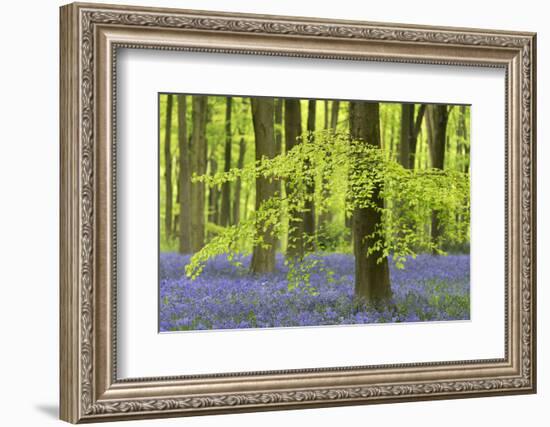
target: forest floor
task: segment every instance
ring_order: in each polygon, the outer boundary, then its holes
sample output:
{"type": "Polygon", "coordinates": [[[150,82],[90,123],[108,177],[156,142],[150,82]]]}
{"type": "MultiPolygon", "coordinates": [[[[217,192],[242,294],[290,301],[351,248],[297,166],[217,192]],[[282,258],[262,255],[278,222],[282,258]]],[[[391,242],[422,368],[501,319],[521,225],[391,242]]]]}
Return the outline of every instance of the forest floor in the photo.
{"type": "Polygon", "coordinates": [[[422,254],[407,260],[404,269],[396,269],[390,261],[390,273],[393,296],[391,303],[385,308],[364,307],[359,311],[353,301],[354,265],[353,255],[345,254],[309,255],[308,261],[319,261],[310,273],[309,283],[290,289],[287,277],[288,268],[281,253],[277,257],[277,270],[273,273],[255,276],[248,273],[249,256],[241,258],[242,266],[235,266],[224,257],[210,260],[202,274],[194,280],[187,278],[184,269],[190,257],[172,253],[160,253],[160,332],[190,330],[252,328],[349,324],[459,320],[468,320],[470,315],[470,255],[457,255],[439,256],[422,254]]]}

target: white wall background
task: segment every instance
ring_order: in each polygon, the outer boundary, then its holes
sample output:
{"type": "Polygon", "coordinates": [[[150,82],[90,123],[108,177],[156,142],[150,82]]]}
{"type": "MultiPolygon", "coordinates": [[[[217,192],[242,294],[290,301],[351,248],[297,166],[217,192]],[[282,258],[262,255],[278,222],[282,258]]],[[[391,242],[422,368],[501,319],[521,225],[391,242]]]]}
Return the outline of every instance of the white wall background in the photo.
{"type": "MultiPolygon", "coordinates": [[[[58,208],[58,8],[62,3],[56,0],[10,2],[3,5],[1,30],[0,103],[0,260],[0,377],[1,425],[45,426],[62,424],[57,419],[58,385],[58,208]]],[[[539,317],[538,321],[539,391],[538,395],[482,398],[413,403],[273,412],[150,421],[127,422],[125,426],[171,425],[208,426],[226,425],[251,426],[307,425],[328,426],[352,423],[375,425],[440,426],[498,425],[503,427],[517,425],[546,426],[550,401],[550,378],[547,367],[550,362],[550,338],[546,335],[550,320],[550,293],[546,286],[550,273],[545,257],[550,253],[549,233],[550,196],[545,187],[550,178],[550,169],[542,167],[550,161],[550,151],[544,143],[549,136],[550,126],[544,119],[550,114],[550,94],[546,78],[550,73],[550,34],[544,2],[534,0],[512,1],[495,1],[463,0],[454,2],[393,0],[382,2],[283,0],[268,3],[251,0],[144,0],[132,0],[133,4],[288,15],[533,31],[538,32],[538,165],[538,220],[538,287],[539,317]]]]}

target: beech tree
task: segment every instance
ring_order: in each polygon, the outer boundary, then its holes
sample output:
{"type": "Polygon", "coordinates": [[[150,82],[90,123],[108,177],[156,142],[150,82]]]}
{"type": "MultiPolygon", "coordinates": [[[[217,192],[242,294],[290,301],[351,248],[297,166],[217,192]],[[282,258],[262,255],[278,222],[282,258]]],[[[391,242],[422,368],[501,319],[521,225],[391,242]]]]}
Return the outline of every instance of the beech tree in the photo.
{"type": "MultiPolygon", "coordinates": [[[[315,249],[314,243],[315,233],[315,206],[314,202],[315,182],[315,178],[310,164],[307,160],[304,166],[305,170],[304,171],[306,182],[306,197],[304,205],[303,220],[304,246],[304,250],[310,252],[315,249]]],[[[314,134],[316,126],[316,100],[308,100],[308,108],[307,129],[308,133],[307,137],[310,143],[314,143],[314,134]]]]}
{"type": "Polygon", "coordinates": [[[187,134],[187,101],[185,95],[178,95],[177,99],[178,105],[178,135],[179,157],[179,198],[180,212],[178,217],[179,223],[179,252],[185,254],[192,253],[191,236],[191,215],[191,203],[191,178],[190,157],[189,142],[187,134]]]}
{"type": "MultiPolygon", "coordinates": [[[[391,294],[388,260],[381,250],[384,244],[377,241],[383,236],[376,236],[374,231],[382,225],[382,211],[384,204],[381,194],[381,184],[376,181],[372,187],[369,202],[365,203],[358,199],[362,197],[361,189],[353,185],[355,178],[370,174],[375,170],[374,165],[362,158],[362,150],[358,150],[351,172],[354,176],[351,187],[354,208],[352,217],[353,247],[355,259],[355,296],[361,300],[370,301],[377,301],[388,299],[391,294]]],[[[373,147],[381,148],[380,133],[379,103],[353,102],[350,105],[350,134],[353,144],[367,144],[373,147]]]]}
{"type": "Polygon", "coordinates": [[[172,218],[173,214],[172,210],[173,198],[172,173],[171,135],[172,127],[173,96],[168,94],[167,101],[165,137],[164,147],[165,167],[165,204],[166,202],[165,211],[165,233],[168,238],[172,235],[172,218]]]}
{"type": "MultiPolygon", "coordinates": [[[[189,153],[191,168],[191,172],[199,176],[206,174],[207,164],[207,154],[206,131],[208,100],[206,96],[194,96],[192,98],[192,134],[189,146],[189,153]]],[[[193,182],[191,186],[191,252],[197,252],[204,246],[205,240],[205,184],[201,182],[193,182]]]]}
{"type": "MultiPolygon", "coordinates": [[[[262,161],[264,158],[269,159],[276,157],[276,149],[274,137],[274,128],[273,124],[274,116],[274,104],[272,99],[264,98],[252,98],[251,102],[255,141],[255,152],[256,161],[262,161]]],[[[269,224],[262,222],[256,231],[257,236],[253,250],[250,270],[254,273],[265,273],[272,272],[275,267],[275,237],[269,228],[269,224]]],[[[256,209],[259,210],[263,202],[269,200],[275,196],[276,190],[276,184],[273,179],[257,176],[256,179],[256,209]]]]}
{"type": "MultiPolygon", "coordinates": [[[[287,152],[291,150],[300,143],[302,134],[301,111],[300,101],[296,99],[285,99],[284,108],[285,136],[285,148],[287,152]]],[[[288,229],[288,234],[287,257],[291,259],[301,259],[304,255],[304,224],[302,210],[301,206],[297,206],[289,212],[288,229]]],[[[287,197],[294,197],[297,190],[294,186],[293,181],[285,181],[287,197]]]]}
{"type": "MultiPolygon", "coordinates": [[[[447,105],[439,105],[433,104],[428,106],[427,113],[427,119],[428,141],[431,164],[432,168],[443,170],[445,161],[445,152],[447,137],[447,127],[449,111],[447,105]]],[[[440,243],[443,231],[441,223],[439,219],[438,212],[434,211],[432,214],[432,220],[431,231],[434,242],[440,243]]]]}
{"type": "Polygon", "coordinates": [[[425,104],[421,104],[415,117],[415,104],[403,103],[401,106],[401,132],[399,158],[400,163],[406,168],[409,169],[414,168],[417,143],[418,136],[420,131],[425,112],[426,106],[425,104]]]}
{"type": "MultiPolygon", "coordinates": [[[[224,165],[224,172],[228,172],[231,168],[232,146],[232,97],[226,97],[225,133],[224,165]]],[[[224,226],[231,224],[231,189],[230,182],[227,182],[222,185],[221,203],[220,220],[220,224],[224,226]]]]}

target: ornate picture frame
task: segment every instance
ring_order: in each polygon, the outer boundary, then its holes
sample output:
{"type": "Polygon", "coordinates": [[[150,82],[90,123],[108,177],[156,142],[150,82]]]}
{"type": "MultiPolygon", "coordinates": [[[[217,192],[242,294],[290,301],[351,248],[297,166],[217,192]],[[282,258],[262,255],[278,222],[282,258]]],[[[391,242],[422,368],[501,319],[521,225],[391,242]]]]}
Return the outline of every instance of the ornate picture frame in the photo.
{"type": "Polygon", "coordinates": [[[536,392],[536,115],[536,34],[530,33],[359,22],[76,3],[61,7],[60,120],[61,149],[60,260],[60,418],[71,423],[299,408],[530,393],[536,392]],[[168,377],[117,379],[116,288],[117,247],[116,232],[116,61],[119,48],[165,50],[349,60],[502,68],[505,72],[506,137],[505,170],[506,201],[505,222],[505,358],[498,359],[331,368],[168,377]]]}

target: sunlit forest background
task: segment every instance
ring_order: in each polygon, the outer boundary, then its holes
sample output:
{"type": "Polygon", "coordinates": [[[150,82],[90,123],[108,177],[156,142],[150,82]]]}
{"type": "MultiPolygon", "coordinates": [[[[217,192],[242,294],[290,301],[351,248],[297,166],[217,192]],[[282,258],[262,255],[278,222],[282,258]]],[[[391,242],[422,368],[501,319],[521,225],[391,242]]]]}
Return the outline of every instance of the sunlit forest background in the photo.
{"type": "Polygon", "coordinates": [[[159,99],[159,135],[160,331],[183,330],[469,319],[469,212],[470,106],[450,105],[160,94],[159,99]]]}

